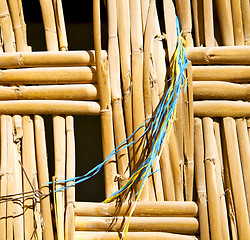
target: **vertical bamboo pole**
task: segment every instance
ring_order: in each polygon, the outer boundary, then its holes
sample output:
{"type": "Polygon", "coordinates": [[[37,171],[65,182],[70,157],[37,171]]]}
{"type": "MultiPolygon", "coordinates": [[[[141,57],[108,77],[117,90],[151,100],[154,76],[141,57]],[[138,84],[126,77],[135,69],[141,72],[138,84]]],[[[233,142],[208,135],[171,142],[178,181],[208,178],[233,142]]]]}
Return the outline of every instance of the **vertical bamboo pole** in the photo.
{"type": "Polygon", "coordinates": [[[140,0],[141,4],[141,8],[142,22],[143,35],[144,37],[147,21],[148,13],[150,0],[140,0]]]}
{"type": "Polygon", "coordinates": [[[203,5],[204,21],[204,25],[205,43],[206,47],[213,47],[214,45],[214,31],[213,14],[213,5],[212,0],[203,0],[203,5]]]}
{"type": "MultiPolygon", "coordinates": [[[[66,177],[67,179],[74,178],[75,176],[75,147],[74,126],[74,118],[71,116],[66,116],[66,137],[67,145],[66,143],[67,148],[66,163],[66,177]]],[[[65,222],[66,234],[65,239],[68,240],[73,240],[75,239],[75,235],[74,214],[75,192],[75,188],[74,186],[67,189],[66,190],[66,208],[65,212],[66,224],[65,222]]],[[[71,185],[74,182],[69,182],[68,181],[67,186],[71,185]]]]}
{"type": "MultiPolygon", "coordinates": [[[[145,118],[144,113],[143,90],[143,39],[141,19],[140,0],[130,0],[130,11],[131,33],[132,55],[132,77],[133,87],[132,92],[133,92],[132,96],[133,118],[133,130],[135,130],[144,123],[145,118]]],[[[133,172],[140,166],[144,159],[142,151],[144,146],[144,141],[140,139],[134,146],[134,162],[131,167],[133,172]]],[[[140,200],[148,200],[148,185],[146,181],[144,189],[141,195],[140,200]]],[[[144,126],[139,129],[134,136],[134,139],[138,139],[143,133],[145,129],[144,126]]],[[[136,193],[140,187],[141,182],[137,182],[136,189],[136,193]]]]}
{"type": "MultiPolygon", "coordinates": [[[[119,52],[117,34],[117,21],[116,4],[116,0],[107,0],[108,20],[108,31],[109,37],[108,48],[109,70],[111,89],[112,102],[113,116],[114,129],[116,146],[118,146],[126,140],[126,135],[124,121],[122,105],[122,99],[120,81],[120,69],[119,52]]],[[[129,164],[128,153],[127,148],[122,149],[117,155],[118,174],[122,176],[121,181],[119,181],[121,188],[125,184],[129,176],[129,164]]]]}
{"type": "Polygon", "coordinates": [[[241,6],[243,21],[244,38],[244,41],[245,45],[250,45],[250,4],[248,0],[241,0],[241,6]]]}
{"type": "Polygon", "coordinates": [[[219,198],[216,180],[215,166],[216,162],[215,161],[216,157],[214,151],[212,143],[212,136],[211,132],[213,131],[211,128],[212,121],[211,119],[206,117],[202,119],[203,125],[204,140],[205,146],[205,165],[206,179],[206,183],[208,198],[209,221],[210,226],[211,238],[212,240],[215,239],[222,239],[221,225],[220,216],[219,202],[219,198]]]}
{"type": "MultiPolygon", "coordinates": [[[[34,115],[35,128],[35,132],[36,152],[37,163],[38,175],[38,182],[39,188],[43,193],[44,194],[49,194],[49,187],[46,185],[42,185],[49,182],[48,163],[47,156],[46,141],[45,132],[44,121],[42,117],[38,115],[34,115]]],[[[52,220],[50,202],[50,197],[49,195],[41,199],[41,211],[43,219],[43,239],[50,239],[54,238],[52,220]]]]}
{"type": "Polygon", "coordinates": [[[246,120],[244,119],[237,119],[236,122],[237,133],[238,139],[239,148],[241,163],[244,181],[244,183],[246,195],[248,210],[248,214],[250,217],[250,178],[249,174],[250,170],[250,144],[248,136],[246,120]]]}
{"type": "Polygon", "coordinates": [[[244,38],[243,27],[242,16],[241,5],[241,1],[233,0],[231,0],[232,10],[233,25],[234,37],[234,41],[236,46],[240,46],[244,45],[244,38]]]}
{"type": "Polygon", "coordinates": [[[250,119],[245,120],[247,121],[247,126],[248,130],[249,142],[250,140],[250,119]]]}
{"type": "MultiPolygon", "coordinates": [[[[102,139],[103,141],[103,154],[104,160],[114,149],[114,138],[113,129],[112,114],[110,94],[110,89],[108,75],[108,69],[107,62],[102,65],[101,58],[101,39],[100,16],[100,0],[93,0],[93,16],[94,38],[94,42],[96,57],[96,63],[98,84],[100,100],[101,110],[102,139]]],[[[108,197],[114,192],[118,190],[117,182],[114,181],[115,177],[117,174],[116,166],[115,157],[111,157],[113,158],[106,164],[104,168],[105,176],[105,185],[106,197],[108,197]]]]}
{"type": "Polygon", "coordinates": [[[26,25],[24,19],[23,9],[22,4],[22,0],[17,0],[18,6],[18,15],[20,18],[20,22],[21,26],[25,39],[25,45],[29,48],[27,45],[27,32],[26,25]]]}
{"type": "Polygon", "coordinates": [[[195,145],[194,152],[195,173],[196,187],[197,191],[199,215],[200,231],[200,238],[203,239],[210,239],[209,226],[208,218],[207,199],[206,183],[205,176],[204,155],[204,147],[203,136],[202,123],[201,119],[195,117],[194,122],[194,147],[195,145]]]}
{"type": "Polygon", "coordinates": [[[196,47],[200,47],[201,45],[199,29],[199,25],[201,24],[198,19],[199,14],[198,7],[198,0],[192,0],[192,9],[193,17],[194,33],[194,37],[195,35],[194,42],[194,46],[196,47]]]}
{"type": "Polygon", "coordinates": [[[225,135],[227,149],[228,157],[228,162],[232,188],[233,197],[235,209],[237,223],[238,235],[239,239],[249,239],[250,237],[249,219],[247,209],[246,197],[244,187],[242,172],[240,161],[239,151],[238,147],[237,138],[236,127],[234,119],[228,117],[223,119],[223,123],[225,135]]]}
{"type": "Polygon", "coordinates": [[[200,45],[201,46],[205,46],[205,28],[204,19],[205,21],[204,16],[204,11],[203,0],[198,0],[198,15],[199,29],[200,45]]]}

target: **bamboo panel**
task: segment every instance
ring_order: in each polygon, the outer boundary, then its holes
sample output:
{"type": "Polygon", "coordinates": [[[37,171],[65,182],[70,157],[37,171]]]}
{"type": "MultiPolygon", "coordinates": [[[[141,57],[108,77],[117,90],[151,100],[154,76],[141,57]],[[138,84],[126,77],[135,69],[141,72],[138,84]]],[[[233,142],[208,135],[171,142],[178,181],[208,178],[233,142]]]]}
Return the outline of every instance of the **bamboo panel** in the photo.
{"type": "Polygon", "coordinates": [[[214,35],[214,31],[213,14],[213,1],[209,0],[203,0],[203,5],[204,23],[204,31],[205,43],[206,47],[213,47],[215,44],[214,35]]]}
{"type": "Polygon", "coordinates": [[[235,117],[250,117],[250,104],[249,102],[231,101],[195,101],[194,104],[194,115],[198,117],[228,117],[226,116],[235,117]]]}
{"type": "MultiPolygon", "coordinates": [[[[197,216],[198,208],[195,202],[191,202],[185,201],[186,202],[170,201],[159,201],[155,202],[149,201],[141,201],[143,202],[138,202],[132,216],[150,216],[154,217],[158,216],[187,217],[193,217],[197,216]]],[[[76,207],[75,210],[75,214],[78,216],[125,216],[129,215],[129,210],[133,204],[128,203],[124,203],[120,206],[115,203],[110,203],[108,204],[102,203],[77,202],[75,204],[76,207]]]]}
{"type": "Polygon", "coordinates": [[[245,0],[242,0],[241,2],[241,6],[243,21],[244,37],[245,46],[246,45],[250,45],[250,5],[249,1],[245,0]]]}
{"type": "Polygon", "coordinates": [[[250,238],[249,215],[248,217],[246,197],[244,187],[242,171],[240,160],[238,145],[237,140],[236,125],[234,119],[227,117],[223,119],[223,123],[225,135],[227,151],[228,155],[228,163],[230,176],[231,180],[232,188],[233,199],[235,208],[236,218],[237,222],[238,236],[239,239],[248,239],[250,238]]]}
{"type": "MultiPolygon", "coordinates": [[[[7,68],[38,67],[58,67],[87,66],[91,66],[95,65],[95,51],[91,50],[85,51],[76,51],[48,52],[44,51],[38,52],[18,52],[4,53],[0,55],[0,68],[7,68]]],[[[107,58],[107,53],[104,49],[101,52],[101,59],[104,60],[107,58]]]]}
{"type": "Polygon", "coordinates": [[[84,115],[98,115],[100,112],[100,106],[97,102],[77,101],[71,101],[49,100],[35,100],[31,101],[27,100],[16,100],[12,101],[0,101],[0,114],[6,114],[4,113],[13,114],[61,114],[84,115]]]}
{"type": "Polygon", "coordinates": [[[0,86],[0,100],[73,100],[77,101],[82,100],[98,100],[99,98],[97,90],[97,84],[79,84],[75,85],[71,84],[72,85],[58,85],[28,86],[24,86],[10,87],[0,86]]]}
{"type": "MultiPolygon", "coordinates": [[[[38,180],[38,184],[39,188],[43,193],[44,194],[49,194],[49,187],[46,185],[42,185],[49,182],[48,163],[47,155],[46,142],[45,130],[44,121],[42,117],[38,115],[34,116],[35,129],[35,133],[36,153],[37,162],[38,180]]],[[[50,196],[47,196],[41,199],[41,211],[43,219],[43,239],[47,240],[49,239],[53,239],[54,237],[52,221],[51,209],[50,202],[50,196]]]]}
{"type": "MultiPolygon", "coordinates": [[[[190,235],[174,234],[170,233],[154,232],[128,232],[126,238],[128,240],[153,240],[151,239],[158,240],[197,240],[199,239],[194,236],[190,235]]],[[[120,233],[114,232],[98,232],[84,231],[86,232],[80,231],[76,231],[76,240],[84,239],[89,240],[120,240],[120,233]]]]}
{"type": "Polygon", "coordinates": [[[194,122],[194,155],[195,173],[195,177],[197,193],[198,203],[199,213],[199,217],[200,235],[201,239],[210,239],[209,224],[208,219],[207,198],[206,184],[205,173],[204,158],[205,160],[204,153],[204,149],[203,134],[202,123],[201,119],[195,117],[194,122]]]}
{"type": "Polygon", "coordinates": [[[191,61],[193,65],[200,64],[221,64],[242,65],[246,65],[250,64],[250,60],[249,56],[250,52],[250,47],[245,46],[243,47],[239,46],[235,47],[228,46],[230,47],[223,46],[225,47],[202,47],[188,48],[187,51],[187,58],[191,61]]]}
{"type": "MultiPolygon", "coordinates": [[[[199,225],[196,218],[172,217],[131,217],[129,227],[130,231],[146,231],[148,232],[153,231],[168,232],[172,233],[193,234],[197,234],[199,225]]],[[[127,221],[129,219],[126,217],[92,217],[76,216],[75,223],[76,231],[83,230],[88,230],[92,231],[96,230],[101,231],[120,231],[123,229],[124,221],[127,221]]]]}
{"type": "Polygon", "coordinates": [[[194,96],[194,100],[207,100],[211,99],[236,100],[249,100],[250,98],[250,84],[238,84],[226,82],[208,81],[195,81],[194,83],[193,81],[194,96]]]}
{"type": "Polygon", "coordinates": [[[54,68],[32,68],[22,69],[4,70],[0,71],[0,83],[5,84],[56,84],[77,83],[96,83],[96,70],[91,67],[66,67],[58,68],[54,68]]]}
{"type": "Polygon", "coordinates": [[[245,82],[243,83],[249,82],[250,78],[250,66],[193,66],[193,81],[217,81],[238,82],[245,82]]]}

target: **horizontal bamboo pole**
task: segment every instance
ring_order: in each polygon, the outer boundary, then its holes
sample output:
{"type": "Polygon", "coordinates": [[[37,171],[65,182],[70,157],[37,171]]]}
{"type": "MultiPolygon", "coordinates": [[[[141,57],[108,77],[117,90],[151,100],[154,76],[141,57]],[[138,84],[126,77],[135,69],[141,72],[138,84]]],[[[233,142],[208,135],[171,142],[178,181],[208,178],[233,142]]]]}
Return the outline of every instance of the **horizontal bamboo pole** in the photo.
{"type": "Polygon", "coordinates": [[[97,85],[93,84],[77,84],[75,85],[71,84],[69,85],[53,85],[31,86],[22,86],[10,87],[0,86],[0,100],[57,100],[98,100],[97,85]]]}
{"type": "Polygon", "coordinates": [[[36,68],[18,69],[4,70],[0,71],[0,83],[3,84],[54,84],[77,83],[91,83],[96,82],[96,72],[95,68],[91,67],[57,67],[53,68],[36,68]]]}
{"type": "Polygon", "coordinates": [[[250,103],[248,102],[234,101],[195,101],[194,104],[194,115],[198,117],[228,117],[226,116],[235,117],[250,117],[250,103]]]}
{"type": "Polygon", "coordinates": [[[31,101],[27,100],[16,100],[12,101],[0,101],[0,114],[58,114],[81,115],[98,115],[100,112],[100,107],[99,103],[95,102],[79,101],[72,101],[50,100],[35,100],[31,101]]]}
{"type": "MultiPolygon", "coordinates": [[[[91,50],[86,51],[64,51],[58,52],[54,51],[48,52],[44,51],[38,52],[20,52],[4,53],[0,55],[0,68],[12,68],[35,67],[64,67],[69,66],[67,67],[74,66],[91,66],[95,65],[95,51],[91,50]]],[[[103,60],[107,59],[107,52],[102,49],[101,54],[102,61],[103,60]]]]}
{"type": "MultiPolygon", "coordinates": [[[[197,218],[172,217],[133,217],[130,219],[129,230],[132,231],[143,231],[147,232],[154,231],[177,233],[188,234],[197,234],[199,226],[197,218]]],[[[94,231],[92,230],[103,231],[118,231],[123,230],[124,226],[124,222],[127,222],[127,217],[90,217],[76,216],[75,221],[75,230],[87,230],[94,231]]]]}
{"type": "Polygon", "coordinates": [[[212,81],[195,81],[197,82],[193,82],[194,98],[194,100],[224,99],[227,100],[249,100],[250,98],[250,84],[238,84],[226,82],[212,81]]]}
{"type": "Polygon", "coordinates": [[[219,81],[238,82],[249,82],[250,80],[250,66],[193,66],[193,81],[219,81]]]}
{"type": "MultiPolygon", "coordinates": [[[[137,203],[136,207],[133,213],[133,216],[181,216],[192,217],[196,216],[198,212],[198,208],[195,202],[191,202],[185,201],[186,202],[168,201],[159,201],[155,202],[147,201],[142,201],[137,203]]],[[[111,203],[105,204],[106,203],[75,202],[75,214],[81,216],[122,216],[130,214],[128,210],[133,206],[128,203],[124,203],[120,206],[115,203],[111,203]]]]}
{"type": "MultiPolygon", "coordinates": [[[[126,236],[126,240],[153,240],[151,239],[158,240],[197,240],[199,239],[194,236],[190,235],[186,235],[161,232],[128,232],[126,236]]],[[[83,240],[81,239],[90,240],[120,240],[120,233],[118,232],[102,232],[80,231],[76,231],[75,236],[76,240],[83,240]]]]}
{"type": "Polygon", "coordinates": [[[241,65],[250,64],[250,57],[249,59],[250,51],[250,47],[244,46],[245,47],[237,46],[239,47],[234,46],[234,47],[230,46],[226,46],[224,47],[191,47],[187,49],[187,58],[191,61],[193,65],[200,64],[228,64],[241,65]]]}

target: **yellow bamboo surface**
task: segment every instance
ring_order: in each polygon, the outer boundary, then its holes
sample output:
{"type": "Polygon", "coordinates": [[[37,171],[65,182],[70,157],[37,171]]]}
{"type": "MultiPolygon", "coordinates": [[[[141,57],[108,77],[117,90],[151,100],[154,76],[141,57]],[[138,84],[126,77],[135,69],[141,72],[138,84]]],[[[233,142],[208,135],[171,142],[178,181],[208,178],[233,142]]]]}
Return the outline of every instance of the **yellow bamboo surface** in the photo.
{"type": "MultiPolygon", "coordinates": [[[[158,240],[198,240],[198,238],[194,236],[190,235],[177,234],[158,232],[128,232],[127,236],[126,237],[127,240],[153,240],[151,239],[158,240]]],[[[76,240],[86,239],[87,240],[120,240],[120,233],[114,232],[102,232],[80,231],[76,231],[76,240]]]]}
{"type": "Polygon", "coordinates": [[[56,68],[34,68],[18,69],[0,70],[0,83],[5,84],[56,84],[77,83],[96,83],[96,72],[95,68],[91,67],[63,67],[59,68],[55,67],[56,68]]]}
{"type": "Polygon", "coordinates": [[[4,113],[13,114],[61,114],[84,115],[100,115],[100,106],[97,102],[79,101],[73,101],[51,100],[35,100],[31,101],[27,100],[16,100],[12,101],[0,101],[0,114],[6,114],[4,113]]]}
{"type": "MultiPolygon", "coordinates": [[[[136,207],[133,213],[133,216],[169,216],[176,217],[180,216],[185,217],[193,217],[197,215],[198,211],[197,206],[195,202],[191,202],[185,201],[186,202],[174,201],[158,201],[154,202],[150,201],[143,201],[137,203],[136,207]]],[[[109,204],[101,203],[79,202],[74,203],[76,207],[75,214],[79,216],[121,216],[130,214],[128,210],[134,205],[129,203],[124,203],[120,206],[115,203],[107,203],[109,204]]]]}
{"type": "MultiPolygon", "coordinates": [[[[74,66],[91,66],[95,65],[95,52],[92,50],[88,50],[84,51],[64,51],[58,52],[52,51],[48,52],[44,51],[36,52],[5,52],[0,55],[0,68],[11,68],[34,67],[64,67],[69,66],[67,67],[74,66]]],[[[107,57],[107,53],[105,50],[101,50],[101,57],[104,61],[107,57]]]]}
{"type": "Polygon", "coordinates": [[[229,46],[224,46],[226,47],[199,47],[191,48],[191,47],[187,49],[187,58],[191,61],[193,65],[204,64],[226,64],[241,65],[245,65],[250,64],[250,60],[249,56],[250,52],[250,47],[246,46],[242,47],[242,46],[233,47],[229,46]]]}
{"type": "MultiPolygon", "coordinates": [[[[173,217],[132,217],[130,220],[130,226],[129,224],[130,231],[148,231],[146,232],[154,231],[175,233],[190,234],[197,234],[199,226],[197,218],[173,217]]],[[[128,221],[127,217],[92,217],[76,216],[75,223],[76,230],[106,231],[108,230],[113,231],[120,231],[123,229],[124,221],[128,221]]]]}

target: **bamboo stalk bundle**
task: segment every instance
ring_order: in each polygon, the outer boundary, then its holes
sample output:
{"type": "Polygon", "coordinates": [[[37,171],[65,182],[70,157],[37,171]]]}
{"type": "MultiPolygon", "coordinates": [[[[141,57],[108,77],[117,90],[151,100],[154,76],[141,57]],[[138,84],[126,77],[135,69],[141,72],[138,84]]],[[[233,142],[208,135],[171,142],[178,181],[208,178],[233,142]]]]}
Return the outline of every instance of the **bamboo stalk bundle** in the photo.
{"type": "Polygon", "coordinates": [[[242,0],[241,2],[241,6],[243,22],[244,37],[244,41],[245,45],[250,45],[250,6],[249,1],[245,0],[242,0]]]}
{"type": "MultiPolygon", "coordinates": [[[[128,240],[152,240],[150,239],[159,240],[197,240],[198,238],[194,237],[196,236],[188,235],[178,234],[158,232],[128,232],[126,238],[128,240]]],[[[102,232],[80,231],[76,231],[76,240],[84,239],[89,240],[95,240],[99,239],[104,240],[119,240],[120,238],[120,233],[118,232],[102,232]]]]}
{"type": "Polygon", "coordinates": [[[211,239],[223,239],[222,232],[222,228],[220,214],[220,206],[219,199],[218,188],[216,180],[216,171],[215,173],[216,158],[213,147],[214,147],[211,143],[212,139],[211,132],[211,119],[209,118],[204,118],[202,119],[203,125],[204,142],[205,148],[205,165],[206,181],[207,195],[208,201],[209,221],[211,237],[211,239]]]}
{"type": "MultiPolygon", "coordinates": [[[[122,101],[121,89],[120,82],[120,70],[119,51],[117,33],[117,17],[116,8],[117,8],[115,0],[108,0],[107,4],[108,16],[108,32],[109,36],[108,45],[109,70],[111,90],[113,117],[114,130],[115,140],[116,146],[118,146],[126,140],[126,134],[123,114],[122,101]]],[[[122,149],[117,155],[117,162],[118,174],[121,175],[121,179],[119,182],[120,187],[123,187],[130,174],[128,166],[129,166],[128,152],[127,148],[122,149]]]]}
{"type": "Polygon", "coordinates": [[[193,69],[193,81],[218,81],[239,82],[245,82],[243,83],[249,82],[250,76],[250,66],[194,66],[193,69]]]}
{"type": "MultiPolygon", "coordinates": [[[[95,65],[95,52],[91,50],[85,51],[74,51],[48,52],[44,51],[36,52],[6,52],[0,55],[0,68],[19,68],[26,67],[24,68],[31,67],[58,67],[87,66],[91,66],[95,65]]],[[[105,50],[101,50],[101,59],[104,61],[107,57],[107,53],[105,50]]]]}
{"type": "Polygon", "coordinates": [[[247,129],[246,119],[236,119],[236,125],[237,133],[239,148],[241,163],[245,189],[247,202],[248,210],[248,214],[250,217],[250,178],[248,172],[249,174],[250,168],[250,144],[247,129]]]}
{"type": "Polygon", "coordinates": [[[83,101],[71,101],[49,100],[35,100],[31,101],[27,100],[15,100],[13,101],[0,101],[0,114],[6,114],[4,113],[13,114],[62,114],[85,115],[100,115],[100,107],[99,103],[95,102],[83,101]]]}
{"type": "Polygon", "coordinates": [[[238,236],[239,239],[246,239],[250,238],[249,215],[248,217],[246,197],[244,187],[242,172],[241,166],[238,146],[235,120],[231,118],[227,117],[223,119],[223,125],[225,134],[226,144],[228,156],[228,163],[230,176],[232,187],[233,200],[234,202],[236,217],[237,222],[238,236]]]}
{"type": "MultiPolygon", "coordinates": [[[[75,176],[75,169],[76,171],[75,162],[75,147],[74,126],[74,118],[71,116],[66,116],[66,169],[66,179],[74,178],[75,176]]],[[[74,236],[75,232],[74,217],[75,199],[75,188],[74,186],[67,189],[66,190],[66,199],[65,220],[65,224],[66,234],[65,239],[72,240],[76,238],[74,236]]],[[[70,182],[66,184],[68,186],[73,183],[71,182],[70,182]]]]}
{"type": "Polygon", "coordinates": [[[204,31],[205,43],[206,47],[213,47],[215,44],[214,35],[214,31],[213,14],[213,2],[210,0],[203,0],[203,5],[204,23],[204,31]]]}
{"type": "MultiPolygon", "coordinates": [[[[103,158],[105,159],[114,149],[114,140],[111,103],[110,95],[110,88],[108,76],[108,70],[107,61],[102,64],[101,59],[101,50],[100,17],[100,4],[99,0],[93,0],[93,17],[94,39],[94,43],[96,55],[96,59],[97,77],[99,90],[101,113],[102,134],[103,144],[103,158]]],[[[109,162],[105,165],[104,169],[105,175],[105,187],[106,197],[109,197],[113,193],[118,190],[117,182],[114,181],[117,174],[115,157],[112,157],[109,162]]]]}
{"type": "Polygon", "coordinates": [[[58,85],[28,86],[24,86],[10,87],[0,86],[0,100],[73,100],[77,101],[82,100],[99,100],[97,89],[97,84],[78,84],[76,85],[72,84],[69,85],[58,85]]]}
{"type": "MultiPolygon", "coordinates": [[[[45,135],[45,130],[44,121],[42,117],[38,115],[34,115],[35,130],[35,134],[36,152],[37,164],[38,180],[38,184],[39,188],[45,195],[49,194],[49,187],[42,184],[48,183],[49,181],[48,165],[47,156],[46,142],[45,135]]],[[[43,219],[43,239],[49,239],[54,238],[51,210],[50,203],[50,196],[47,196],[41,199],[41,211],[43,219]]]]}
{"type": "MultiPolygon", "coordinates": [[[[24,192],[31,191],[35,191],[37,186],[36,179],[37,175],[35,158],[35,148],[34,137],[33,120],[29,117],[31,116],[23,116],[22,120],[23,130],[22,154],[22,159],[23,169],[26,173],[27,174],[23,174],[23,190],[24,192]]],[[[24,202],[24,219],[25,235],[25,239],[29,239],[33,237],[34,231],[36,232],[35,225],[36,223],[34,219],[34,215],[33,211],[35,211],[35,209],[33,209],[34,205],[35,204],[33,199],[25,199],[24,202]]]]}
{"type": "Polygon", "coordinates": [[[36,68],[18,69],[4,70],[0,71],[0,82],[7,84],[56,84],[77,83],[96,83],[96,70],[91,67],[66,67],[58,68],[54,68],[36,68]]]}
{"type": "Polygon", "coordinates": [[[210,100],[212,101],[195,101],[194,104],[194,115],[198,117],[228,117],[226,116],[235,117],[249,117],[250,115],[250,103],[248,102],[234,101],[222,101],[224,100],[218,101],[214,101],[210,100]]]}
{"type": "MultiPolygon", "coordinates": [[[[198,208],[195,202],[191,202],[185,201],[186,202],[174,201],[142,201],[138,202],[132,216],[136,216],[138,217],[142,216],[147,217],[167,216],[178,217],[193,217],[197,216],[198,208]]],[[[75,202],[75,214],[78,216],[101,216],[99,217],[106,216],[104,217],[113,216],[125,216],[129,215],[129,210],[133,205],[133,203],[124,203],[120,206],[119,204],[115,203],[103,203],[81,202],[75,202]]]]}
{"type": "Polygon", "coordinates": [[[215,2],[217,7],[219,23],[220,25],[222,40],[223,45],[228,46],[234,46],[234,38],[233,25],[232,18],[231,5],[229,1],[223,0],[218,0],[216,1],[215,2]]]}
{"type": "Polygon", "coordinates": [[[193,65],[208,64],[221,64],[242,65],[249,65],[250,63],[249,56],[250,52],[250,48],[246,46],[242,47],[243,46],[236,46],[232,47],[230,46],[228,47],[225,46],[221,47],[202,47],[188,48],[187,53],[187,58],[191,61],[193,65]]]}
{"type": "Polygon", "coordinates": [[[204,154],[203,132],[201,119],[195,117],[194,122],[194,155],[195,173],[195,177],[197,192],[198,203],[199,213],[199,219],[200,235],[201,239],[210,239],[209,225],[208,218],[207,200],[206,181],[205,177],[204,154]]]}
{"type": "Polygon", "coordinates": [[[194,99],[197,100],[207,100],[211,99],[217,100],[215,99],[232,100],[246,100],[250,99],[250,84],[237,84],[228,82],[210,81],[197,81],[193,82],[194,95],[194,99]]]}
{"type": "Polygon", "coordinates": [[[44,25],[46,42],[48,52],[49,51],[58,51],[58,39],[57,34],[55,17],[54,12],[53,5],[52,1],[48,0],[39,0],[41,8],[43,20],[44,25]]]}
{"type": "MultiPolygon", "coordinates": [[[[140,7],[140,1],[138,0],[134,1],[130,0],[130,12],[131,34],[132,58],[132,83],[133,81],[132,96],[133,130],[134,131],[144,123],[145,119],[144,111],[143,90],[143,81],[142,83],[143,75],[143,51],[142,53],[143,45],[143,35],[141,14],[140,7]]],[[[144,143],[143,140],[141,140],[134,144],[134,160],[132,163],[131,168],[132,172],[138,168],[144,159],[142,152],[144,143]]],[[[149,200],[148,189],[148,185],[146,181],[144,189],[141,195],[140,200],[149,200]]],[[[134,139],[138,139],[141,136],[145,129],[144,125],[141,129],[134,134],[134,139]]],[[[139,181],[135,188],[136,192],[139,190],[141,181],[139,181]]]]}
{"type": "Polygon", "coordinates": [[[240,46],[244,45],[244,37],[243,28],[242,15],[241,6],[241,2],[236,0],[232,0],[231,2],[232,10],[233,28],[234,34],[234,41],[236,46],[240,46]]]}
{"type": "MultiPolygon", "coordinates": [[[[166,232],[184,234],[193,234],[193,235],[198,233],[198,220],[195,218],[173,217],[132,217],[130,220],[130,231],[140,231],[153,232],[151,231],[166,232]]],[[[110,231],[122,231],[124,223],[127,219],[127,217],[92,217],[76,216],[75,223],[76,231],[82,230],[83,231],[89,230],[90,231],[98,230],[105,231],[109,230],[110,231]]]]}

